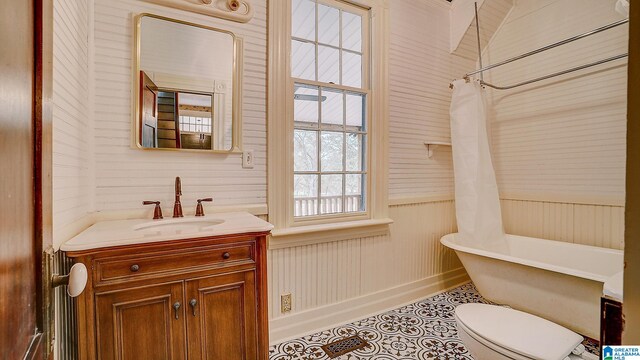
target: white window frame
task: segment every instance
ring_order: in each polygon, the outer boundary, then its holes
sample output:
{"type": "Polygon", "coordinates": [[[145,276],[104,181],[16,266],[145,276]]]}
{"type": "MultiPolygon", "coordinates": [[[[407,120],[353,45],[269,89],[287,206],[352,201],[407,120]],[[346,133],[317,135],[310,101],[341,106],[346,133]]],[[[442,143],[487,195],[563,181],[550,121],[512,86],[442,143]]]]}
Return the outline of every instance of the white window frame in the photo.
{"type": "MultiPolygon", "coordinates": [[[[360,6],[348,4],[338,0],[316,0],[317,4],[323,5],[360,16],[362,20],[362,45],[359,53],[362,57],[361,87],[357,88],[343,85],[341,80],[339,84],[328,83],[300,78],[290,77],[292,89],[297,84],[305,85],[318,88],[320,96],[324,89],[329,89],[339,91],[343,93],[362,94],[367,100],[363,103],[366,107],[364,123],[365,129],[360,133],[365,136],[364,144],[367,151],[363,158],[362,168],[360,174],[366,177],[362,192],[365,203],[364,211],[344,212],[345,198],[344,189],[347,184],[343,176],[342,212],[322,214],[319,210],[317,214],[293,218],[293,226],[299,226],[323,223],[337,219],[341,221],[369,219],[370,215],[368,201],[370,185],[369,162],[370,158],[367,146],[370,120],[371,116],[370,105],[370,34],[369,10],[360,6]]],[[[346,168],[341,171],[322,171],[319,167],[316,171],[306,172],[298,172],[294,171],[294,175],[306,173],[318,175],[317,193],[318,197],[318,211],[321,206],[322,197],[320,194],[322,185],[322,175],[331,174],[347,174],[346,168]]],[[[309,43],[313,43],[316,48],[321,45],[331,47],[341,51],[340,59],[343,51],[355,53],[349,49],[343,48],[341,43],[336,47],[319,42],[318,27],[319,25],[316,20],[315,29],[316,36],[314,40],[301,39],[292,36],[291,40],[309,43]]],[[[323,130],[322,121],[318,118],[318,152],[320,152],[321,144],[320,134],[326,131],[333,131],[343,133],[345,143],[348,131],[345,125],[341,130],[323,130]]],[[[293,110],[294,106],[293,97],[288,97],[289,105],[293,110]]],[[[319,59],[316,55],[316,76],[319,66],[319,59]]],[[[347,147],[343,145],[343,157],[346,156],[347,147]]],[[[294,130],[305,130],[301,127],[296,127],[294,121],[294,130]]],[[[342,68],[339,68],[339,76],[342,81],[342,68]]],[[[318,10],[316,6],[316,19],[318,16],[318,10]]],[[[338,32],[342,33],[343,29],[341,27],[338,32]]],[[[343,65],[341,60],[339,66],[343,65]]],[[[318,160],[321,154],[318,153],[318,160]]]]}
{"type": "Polygon", "coordinates": [[[365,93],[367,97],[367,152],[365,157],[367,173],[365,194],[367,206],[365,212],[331,214],[294,218],[293,173],[293,134],[294,130],[293,111],[294,82],[323,87],[324,83],[306,80],[298,80],[291,77],[291,14],[292,0],[269,1],[269,51],[268,168],[269,221],[275,226],[270,243],[270,248],[277,248],[360,237],[378,235],[388,232],[388,225],[392,222],[388,217],[388,52],[389,6],[387,0],[353,0],[349,1],[335,0],[318,0],[318,2],[349,11],[351,5],[363,8],[364,20],[369,22],[368,40],[363,39],[363,58],[369,73],[363,73],[363,89],[336,85],[330,85],[336,89],[365,93]]]}

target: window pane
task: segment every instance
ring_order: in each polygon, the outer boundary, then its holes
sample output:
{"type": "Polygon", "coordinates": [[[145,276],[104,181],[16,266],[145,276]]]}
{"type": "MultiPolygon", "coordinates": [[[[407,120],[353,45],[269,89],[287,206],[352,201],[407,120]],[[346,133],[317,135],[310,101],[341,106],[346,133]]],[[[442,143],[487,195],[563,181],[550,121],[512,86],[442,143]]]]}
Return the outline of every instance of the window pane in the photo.
{"type": "Polygon", "coordinates": [[[342,26],[343,32],[342,47],[348,49],[359,52],[363,51],[362,50],[362,20],[361,16],[360,16],[346,12],[342,12],[342,26]]]}
{"type": "Polygon", "coordinates": [[[294,199],[295,203],[294,216],[302,216],[317,215],[318,203],[318,175],[294,175],[294,199]]]}
{"type": "Polygon", "coordinates": [[[294,105],[294,121],[299,122],[308,123],[310,124],[297,124],[297,126],[306,125],[317,125],[318,119],[318,95],[319,91],[317,87],[313,87],[299,84],[295,84],[294,105]]]}
{"type": "Polygon", "coordinates": [[[345,212],[353,212],[364,211],[364,196],[363,189],[365,188],[364,183],[365,176],[358,174],[346,174],[345,188],[346,192],[345,201],[345,212]]]}
{"type": "Polygon", "coordinates": [[[342,212],[343,175],[321,175],[321,194],[320,213],[323,214],[342,212]]]}
{"type": "Polygon", "coordinates": [[[341,91],[330,90],[326,88],[322,88],[322,124],[331,124],[338,125],[342,128],[344,121],[343,94],[341,91]]]}
{"type": "MultiPolygon", "coordinates": [[[[335,89],[331,84],[338,84],[361,89],[366,81],[365,75],[368,71],[363,54],[367,39],[363,38],[367,19],[362,16],[341,9],[341,5],[332,6],[323,1],[311,0],[292,0],[291,78],[316,81],[320,86],[298,83],[294,85],[294,201],[294,217],[341,213],[351,213],[365,211],[366,145],[366,115],[367,100],[363,90],[348,91],[335,89]]],[[[212,126],[199,121],[197,127],[212,126]]]]}
{"type": "Polygon", "coordinates": [[[352,94],[346,93],[346,124],[349,130],[364,131],[365,108],[364,95],[356,94],[352,94]]]}
{"type": "Polygon", "coordinates": [[[310,80],[315,80],[315,44],[292,40],[292,62],[291,67],[292,73],[292,77],[295,77],[310,80]]]}
{"type": "Polygon", "coordinates": [[[318,45],[318,81],[335,84],[339,83],[340,70],[339,66],[340,62],[339,55],[339,51],[340,50],[321,45],[318,45]]]}
{"type": "Polygon", "coordinates": [[[360,134],[348,133],[346,135],[346,171],[364,171],[362,164],[363,164],[364,150],[364,136],[360,134]]]}
{"type": "Polygon", "coordinates": [[[292,36],[315,41],[315,2],[307,0],[294,0],[292,3],[292,36]]]}
{"type": "Polygon", "coordinates": [[[317,131],[295,130],[294,133],[294,171],[317,171],[317,151],[318,144],[317,131]]]}
{"type": "Polygon", "coordinates": [[[342,51],[342,84],[347,86],[356,87],[362,87],[362,56],[358,54],[351,53],[346,51],[342,51]]]}
{"type": "Polygon", "coordinates": [[[340,30],[339,17],[339,10],[335,8],[320,4],[318,4],[318,42],[335,46],[339,46],[339,34],[340,30]]]}
{"type": "Polygon", "coordinates": [[[343,144],[344,134],[340,132],[322,132],[321,137],[321,171],[343,171],[343,144]]]}

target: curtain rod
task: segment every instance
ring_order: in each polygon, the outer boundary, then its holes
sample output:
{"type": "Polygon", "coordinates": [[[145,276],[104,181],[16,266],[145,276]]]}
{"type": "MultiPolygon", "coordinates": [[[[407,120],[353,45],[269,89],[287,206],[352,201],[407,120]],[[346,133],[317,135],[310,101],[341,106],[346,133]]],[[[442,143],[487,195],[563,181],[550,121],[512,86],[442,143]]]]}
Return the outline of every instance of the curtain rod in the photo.
{"type": "Polygon", "coordinates": [[[494,64],[489,65],[468,73],[464,75],[467,77],[479,73],[481,73],[487,70],[513,62],[550,49],[569,43],[600,32],[628,23],[629,19],[623,19],[607,25],[598,28],[563,40],[534,50],[511,58],[494,64]]]}
{"type": "MultiPolygon", "coordinates": [[[[475,13],[476,37],[477,41],[478,57],[478,62],[481,69],[483,67],[482,56],[482,52],[480,34],[480,30],[478,12],[478,3],[476,2],[474,3],[475,13]]],[[[484,80],[482,71],[481,73],[480,71],[480,80],[484,80]]]]}
{"type": "Polygon", "coordinates": [[[587,64],[579,66],[544,76],[512,85],[508,86],[499,86],[480,80],[480,84],[499,90],[506,90],[529,84],[573,72],[587,68],[605,63],[623,58],[628,56],[628,53],[618,55],[614,56],[587,64]]]}

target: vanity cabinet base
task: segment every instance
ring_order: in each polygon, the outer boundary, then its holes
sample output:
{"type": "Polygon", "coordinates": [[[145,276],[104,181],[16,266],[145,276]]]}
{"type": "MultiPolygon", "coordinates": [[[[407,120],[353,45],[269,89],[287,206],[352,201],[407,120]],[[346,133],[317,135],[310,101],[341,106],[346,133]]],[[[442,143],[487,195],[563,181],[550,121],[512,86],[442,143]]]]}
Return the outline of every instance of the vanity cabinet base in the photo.
{"type": "Polygon", "coordinates": [[[206,238],[192,239],[70,252],[66,255],[85,265],[91,271],[86,289],[77,299],[79,359],[189,359],[268,360],[268,329],[266,269],[266,233],[258,233],[206,238]]]}
{"type": "MultiPolygon", "coordinates": [[[[143,287],[96,295],[95,299],[96,315],[95,319],[96,333],[100,335],[96,342],[97,348],[98,359],[185,359],[186,350],[185,323],[181,320],[185,316],[174,317],[173,303],[182,298],[182,283],[172,283],[143,287]]],[[[182,308],[177,311],[182,312],[182,308]]]]}

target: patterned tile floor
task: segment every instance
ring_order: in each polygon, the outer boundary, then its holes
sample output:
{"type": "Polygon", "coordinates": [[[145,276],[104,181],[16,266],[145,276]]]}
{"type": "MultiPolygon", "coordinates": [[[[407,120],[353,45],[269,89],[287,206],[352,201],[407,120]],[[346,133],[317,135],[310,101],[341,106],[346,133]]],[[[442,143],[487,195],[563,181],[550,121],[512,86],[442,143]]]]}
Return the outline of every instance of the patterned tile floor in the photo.
{"type": "MultiPolygon", "coordinates": [[[[465,303],[490,303],[479,294],[473,285],[469,283],[446,292],[381,314],[279,344],[270,348],[270,360],[330,360],[321,348],[321,346],[348,336],[357,335],[369,342],[369,346],[335,358],[334,360],[402,360],[428,359],[455,360],[473,359],[458,337],[454,316],[454,310],[457,305],[465,303]]],[[[598,354],[598,344],[591,342],[584,343],[592,353],[598,354]]]]}

